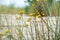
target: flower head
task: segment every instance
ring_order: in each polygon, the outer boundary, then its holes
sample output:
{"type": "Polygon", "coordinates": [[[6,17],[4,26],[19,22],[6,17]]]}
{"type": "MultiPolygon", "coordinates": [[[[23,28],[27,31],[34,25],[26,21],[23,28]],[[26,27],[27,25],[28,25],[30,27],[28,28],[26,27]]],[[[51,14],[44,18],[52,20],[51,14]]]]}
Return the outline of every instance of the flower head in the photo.
{"type": "Polygon", "coordinates": [[[34,16],[36,14],[34,13],[30,13],[29,16],[34,16]]]}
{"type": "Polygon", "coordinates": [[[42,13],[43,17],[45,15],[43,11],[42,13]]]}
{"type": "Polygon", "coordinates": [[[44,0],[44,4],[46,1],[47,0],[44,0]]]}
{"type": "Polygon", "coordinates": [[[7,28],[4,32],[4,35],[6,35],[9,31],[7,28]]]}
{"type": "Polygon", "coordinates": [[[29,24],[25,23],[25,27],[28,28],[29,24]]]}
{"type": "Polygon", "coordinates": [[[20,10],[19,13],[20,14],[22,15],[24,12],[24,10],[20,10]]]}
{"type": "Polygon", "coordinates": [[[0,32],[0,37],[3,36],[2,32],[1,34],[0,32]]]}
{"type": "Polygon", "coordinates": [[[21,20],[22,20],[22,16],[18,18],[20,19],[21,20]]]}
{"type": "Polygon", "coordinates": [[[41,15],[40,14],[35,17],[38,18],[41,16],[41,15]]]}
{"type": "Polygon", "coordinates": [[[33,7],[37,6],[35,5],[37,4],[32,4],[33,7]]]}
{"type": "Polygon", "coordinates": [[[36,2],[39,2],[39,0],[36,0],[36,2]]]}
{"type": "Polygon", "coordinates": [[[31,18],[27,18],[27,22],[31,21],[31,18]]]}
{"type": "Polygon", "coordinates": [[[16,19],[21,20],[22,20],[22,16],[18,17],[16,15],[16,19]]]}

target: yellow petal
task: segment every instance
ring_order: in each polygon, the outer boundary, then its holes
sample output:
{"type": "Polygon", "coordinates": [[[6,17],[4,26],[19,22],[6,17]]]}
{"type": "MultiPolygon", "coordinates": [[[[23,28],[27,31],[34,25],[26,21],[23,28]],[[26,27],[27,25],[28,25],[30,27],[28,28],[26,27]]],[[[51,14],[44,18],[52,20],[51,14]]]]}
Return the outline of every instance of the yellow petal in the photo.
{"type": "Polygon", "coordinates": [[[26,25],[24,26],[28,28],[29,25],[28,24],[24,24],[26,25]]]}
{"type": "Polygon", "coordinates": [[[47,0],[44,0],[44,4],[46,1],[47,0]]]}
{"type": "Polygon", "coordinates": [[[24,10],[20,10],[19,14],[22,14],[20,15],[24,14],[24,10]]]}
{"type": "Polygon", "coordinates": [[[27,18],[27,22],[31,21],[31,18],[27,18]]]}
{"type": "Polygon", "coordinates": [[[7,28],[4,32],[5,36],[9,31],[7,28]]]}
{"type": "Polygon", "coordinates": [[[42,11],[42,15],[44,16],[45,15],[42,11]]]}
{"type": "Polygon", "coordinates": [[[22,17],[19,17],[19,20],[22,20],[22,17]]]}
{"type": "Polygon", "coordinates": [[[39,0],[35,0],[38,2],[39,2],[39,0]]]}
{"type": "Polygon", "coordinates": [[[20,18],[16,16],[16,19],[18,19],[20,18]]]}
{"type": "Polygon", "coordinates": [[[33,7],[37,6],[35,5],[37,4],[32,4],[33,7]]]}
{"type": "Polygon", "coordinates": [[[42,15],[37,15],[36,18],[38,18],[42,15]]]}
{"type": "Polygon", "coordinates": [[[17,21],[18,20],[22,20],[22,17],[18,17],[16,16],[17,21]]]}
{"type": "Polygon", "coordinates": [[[32,16],[36,13],[30,13],[29,16],[32,16]]]}

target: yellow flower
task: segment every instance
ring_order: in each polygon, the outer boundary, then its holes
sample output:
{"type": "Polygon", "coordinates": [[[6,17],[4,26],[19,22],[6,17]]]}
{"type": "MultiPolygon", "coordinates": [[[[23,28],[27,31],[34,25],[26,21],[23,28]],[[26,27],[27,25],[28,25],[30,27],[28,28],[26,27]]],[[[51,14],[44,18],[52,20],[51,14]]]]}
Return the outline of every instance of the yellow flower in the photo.
{"type": "Polygon", "coordinates": [[[24,10],[20,10],[19,14],[21,14],[21,16],[24,12],[24,10]]]}
{"type": "Polygon", "coordinates": [[[18,19],[20,18],[16,16],[16,19],[18,19]]]}
{"type": "Polygon", "coordinates": [[[46,1],[47,0],[44,0],[44,4],[46,1]]]}
{"type": "Polygon", "coordinates": [[[35,17],[38,18],[41,16],[41,15],[40,14],[35,17]]]}
{"type": "Polygon", "coordinates": [[[22,16],[18,18],[20,19],[18,20],[22,20],[22,16]]]}
{"type": "Polygon", "coordinates": [[[42,15],[44,16],[45,15],[42,11],[42,15]]]}
{"type": "Polygon", "coordinates": [[[25,27],[28,28],[29,24],[26,24],[25,22],[25,27]]]}
{"type": "Polygon", "coordinates": [[[4,32],[4,35],[6,35],[9,31],[7,28],[4,32]]]}
{"type": "Polygon", "coordinates": [[[22,17],[17,17],[16,15],[16,19],[21,20],[22,20],[22,17]]]}
{"type": "Polygon", "coordinates": [[[36,0],[36,2],[39,2],[39,0],[36,0]]]}
{"type": "Polygon", "coordinates": [[[0,32],[0,37],[3,36],[2,32],[1,34],[0,32]]]}
{"type": "Polygon", "coordinates": [[[27,18],[27,22],[31,21],[31,18],[27,18]]]}
{"type": "Polygon", "coordinates": [[[29,16],[32,16],[36,13],[30,13],[29,16]]]}
{"type": "Polygon", "coordinates": [[[32,4],[33,7],[37,6],[35,5],[37,4],[32,4]]]}

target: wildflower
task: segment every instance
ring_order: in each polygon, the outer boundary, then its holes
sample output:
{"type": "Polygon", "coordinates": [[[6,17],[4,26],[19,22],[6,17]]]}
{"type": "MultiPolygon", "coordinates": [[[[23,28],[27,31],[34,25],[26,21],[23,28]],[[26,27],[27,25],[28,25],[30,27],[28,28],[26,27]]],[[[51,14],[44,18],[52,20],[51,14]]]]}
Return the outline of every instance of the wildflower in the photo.
{"type": "Polygon", "coordinates": [[[22,20],[22,16],[21,17],[20,15],[19,20],[22,20]]]}
{"type": "Polygon", "coordinates": [[[3,40],[1,38],[3,35],[1,32],[0,35],[0,40],[3,40]]]}
{"type": "Polygon", "coordinates": [[[21,16],[24,12],[24,10],[20,10],[19,14],[21,14],[21,16]]]}
{"type": "Polygon", "coordinates": [[[40,14],[35,17],[38,18],[41,16],[41,15],[40,14]]]}
{"type": "Polygon", "coordinates": [[[44,4],[46,1],[47,0],[44,0],[44,4]]]}
{"type": "Polygon", "coordinates": [[[25,27],[28,28],[29,24],[26,24],[25,22],[25,27]]]}
{"type": "Polygon", "coordinates": [[[3,36],[2,32],[1,34],[0,32],[0,37],[3,36]]]}
{"type": "Polygon", "coordinates": [[[30,13],[29,16],[32,16],[36,13],[30,13]]]}
{"type": "Polygon", "coordinates": [[[18,19],[20,18],[16,16],[16,19],[18,19]]]}
{"type": "Polygon", "coordinates": [[[42,15],[44,16],[45,15],[42,11],[42,15]]]}
{"type": "Polygon", "coordinates": [[[9,31],[7,28],[4,32],[4,35],[6,35],[9,31]]]}
{"type": "Polygon", "coordinates": [[[31,21],[31,18],[27,18],[27,22],[31,21]]]}
{"type": "Polygon", "coordinates": [[[21,20],[22,20],[22,17],[21,16],[19,17],[16,16],[16,19],[21,20]]]}
{"type": "Polygon", "coordinates": [[[37,4],[32,4],[33,7],[37,6],[35,5],[37,4]]]}
{"type": "Polygon", "coordinates": [[[36,2],[39,2],[39,0],[36,0],[36,2]]]}

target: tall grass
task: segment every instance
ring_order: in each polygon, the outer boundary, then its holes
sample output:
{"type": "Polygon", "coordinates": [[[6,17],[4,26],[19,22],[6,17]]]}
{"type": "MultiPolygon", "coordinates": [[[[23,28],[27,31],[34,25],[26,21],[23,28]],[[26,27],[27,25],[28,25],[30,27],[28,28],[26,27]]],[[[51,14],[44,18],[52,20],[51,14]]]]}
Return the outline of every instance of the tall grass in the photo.
{"type": "MultiPolygon", "coordinates": [[[[25,7],[25,8],[21,9],[20,8],[15,8],[13,6],[8,7],[9,9],[5,9],[6,7],[4,7],[0,9],[0,12],[2,15],[0,15],[0,22],[1,24],[4,25],[4,24],[2,24],[3,23],[3,18],[6,18],[4,19],[4,23],[6,21],[7,24],[7,29],[8,29],[8,31],[4,32],[6,29],[5,30],[3,30],[5,27],[2,26],[3,27],[3,29],[1,29],[1,27],[0,27],[0,40],[60,40],[60,17],[59,16],[60,16],[60,12],[59,11],[60,11],[59,5],[60,6],[60,4],[59,1],[56,1],[54,2],[54,0],[51,0],[49,1],[49,0],[46,0],[46,3],[44,4],[44,2],[42,0],[37,3],[36,1],[33,0],[33,1],[30,1],[28,0],[29,3],[29,6],[25,7]],[[42,6],[41,4],[38,3],[43,3],[44,4],[44,7],[42,9],[43,9],[43,11],[45,13],[44,15],[47,15],[47,16],[39,16],[39,18],[36,18],[36,16],[38,15],[38,12],[40,12],[38,11],[40,9],[41,10],[40,8],[42,7],[38,6],[41,5],[42,6]],[[10,17],[15,19],[14,20],[11,20],[11,23],[9,22],[10,17]],[[30,13],[36,13],[32,16],[29,15],[30,13]],[[29,21],[27,21],[28,17],[30,18],[29,21]],[[4,16],[2,19],[2,15],[4,16]],[[10,17],[7,16],[12,15],[10,17]],[[16,22],[13,24],[12,22],[16,22]],[[35,4],[32,6],[32,4],[35,4]],[[16,25],[14,25],[16,23],[16,25]],[[4,31],[2,32],[2,30],[4,31]],[[16,15],[17,15],[17,18],[16,15]],[[20,10],[22,10],[20,11],[20,10]],[[8,13],[10,13],[8,14],[8,13]],[[14,13],[12,14],[12,13],[14,13]],[[20,16],[18,17],[18,16],[20,16]],[[28,9],[27,9],[28,8],[28,9]],[[14,9],[15,9],[15,10],[14,9]],[[4,10],[4,11],[3,10],[4,10]],[[14,14],[15,13],[15,14],[14,14]],[[14,16],[13,16],[14,15],[14,16]],[[1,22],[2,22],[2,23],[1,22]],[[4,38],[5,37],[5,38],[4,38]]],[[[1,25],[0,25],[1,26],[1,25]]]]}

